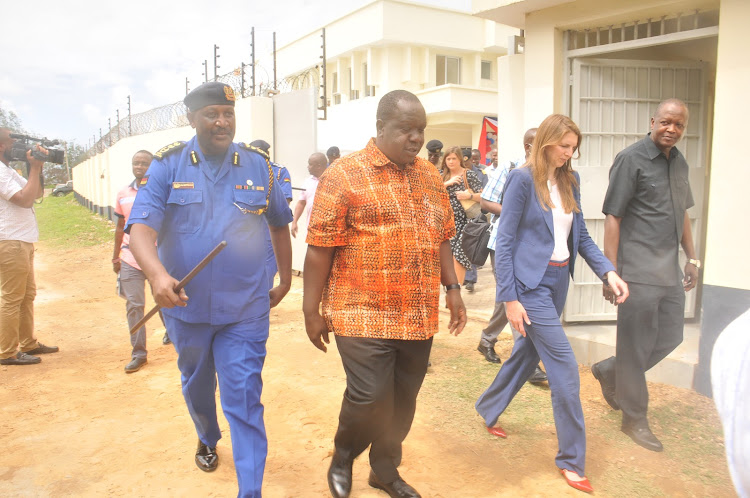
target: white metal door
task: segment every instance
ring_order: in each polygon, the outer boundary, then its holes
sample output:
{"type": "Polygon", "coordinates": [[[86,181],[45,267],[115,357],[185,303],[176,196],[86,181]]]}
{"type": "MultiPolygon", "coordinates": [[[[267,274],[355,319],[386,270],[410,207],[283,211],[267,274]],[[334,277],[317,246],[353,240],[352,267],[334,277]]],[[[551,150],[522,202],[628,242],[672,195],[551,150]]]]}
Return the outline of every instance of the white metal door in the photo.
{"type": "MultiPolygon", "coordinates": [[[[570,114],[582,131],[583,137],[579,160],[572,165],[581,174],[582,208],[590,235],[599,246],[603,248],[604,216],[601,211],[608,183],[608,173],[616,153],[642,138],[650,130],[650,119],[659,102],[668,98],[679,98],[687,104],[690,114],[688,128],[678,146],[690,165],[690,179],[695,205],[689,212],[696,246],[700,244],[705,178],[705,141],[704,96],[706,84],[703,66],[699,63],[594,59],[573,59],[572,64],[570,114]]],[[[563,316],[565,321],[616,320],[616,309],[602,298],[600,280],[582,260],[576,267],[563,316]]],[[[696,291],[687,294],[686,315],[691,318],[694,314],[696,291]]],[[[679,255],[684,263],[684,253],[679,255]]]]}

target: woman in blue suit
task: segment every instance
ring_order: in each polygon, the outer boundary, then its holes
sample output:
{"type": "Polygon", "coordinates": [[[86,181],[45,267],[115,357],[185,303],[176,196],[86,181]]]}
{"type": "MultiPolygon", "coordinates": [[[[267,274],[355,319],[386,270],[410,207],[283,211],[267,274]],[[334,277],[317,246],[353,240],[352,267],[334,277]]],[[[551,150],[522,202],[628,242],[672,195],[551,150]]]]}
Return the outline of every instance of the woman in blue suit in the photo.
{"type": "Polygon", "coordinates": [[[562,327],[560,320],[577,254],[581,255],[598,276],[612,287],[619,303],[624,302],[628,295],[627,284],[617,275],[613,266],[588,235],[580,205],[579,175],[571,168],[571,159],[580,146],[582,135],[575,123],[566,116],[555,114],[546,118],[539,126],[528,164],[511,171],[507,179],[498,229],[495,258],[497,277],[497,301],[505,302],[508,319],[523,336],[516,341],[510,357],[501,368],[494,381],[476,402],[476,409],[484,419],[489,432],[500,437],[507,437],[502,428],[495,426],[500,416],[531,374],[541,358],[548,375],[559,448],[555,463],[570,486],[586,492],[594,491],[585,476],[585,426],[579,394],[580,386],[578,364],[562,327]]]}

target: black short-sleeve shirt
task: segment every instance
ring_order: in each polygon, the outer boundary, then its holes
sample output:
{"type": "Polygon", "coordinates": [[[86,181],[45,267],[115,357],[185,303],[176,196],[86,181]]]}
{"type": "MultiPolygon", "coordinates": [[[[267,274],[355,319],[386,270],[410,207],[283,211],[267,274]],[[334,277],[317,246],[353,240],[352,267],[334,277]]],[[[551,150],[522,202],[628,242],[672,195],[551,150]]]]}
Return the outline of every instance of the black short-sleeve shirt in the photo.
{"type": "Polygon", "coordinates": [[[618,271],[625,281],[645,284],[668,286],[677,285],[682,277],[678,259],[678,250],[682,235],[685,210],[692,207],[694,203],[689,183],[688,165],[683,155],[676,147],[671,148],[669,160],[652,140],[649,135],[620,152],[615,159],[609,175],[609,185],[604,201],[603,212],[622,218],[620,229],[620,239],[618,251],[618,271]]]}

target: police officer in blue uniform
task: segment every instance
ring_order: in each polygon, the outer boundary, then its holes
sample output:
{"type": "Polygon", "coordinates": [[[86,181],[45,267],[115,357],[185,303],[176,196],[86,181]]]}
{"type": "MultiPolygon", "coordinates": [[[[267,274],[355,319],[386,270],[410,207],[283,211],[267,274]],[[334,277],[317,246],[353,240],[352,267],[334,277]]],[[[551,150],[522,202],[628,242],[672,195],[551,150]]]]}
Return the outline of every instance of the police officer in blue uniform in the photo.
{"type": "Polygon", "coordinates": [[[229,423],[240,497],[260,497],[267,447],[263,416],[261,371],[264,361],[269,330],[269,310],[280,302],[289,290],[291,281],[291,245],[288,227],[292,215],[267,158],[249,146],[233,142],[235,131],[235,94],[230,86],[212,81],[195,89],[185,97],[188,120],[197,133],[189,142],[174,142],[157,152],[147,173],[142,179],[129,221],[132,251],[151,284],[155,301],[163,308],[166,325],[177,351],[184,397],[199,437],[195,461],[200,470],[213,471],[218,464],[216,445],[221,436],[216,414],[215,395],[217,375],[223,411],[229,423]],[[280,271],[280,285],[270,289],[265,261],[267,248],[261,241],[267,223],[280,271]],[[227,247],[179,293],[174,292],[175,285],[222,240],[227,240],[227,247]]]}
{"type": "MultiPolygon", "coordinates": [[[[293,197],[291,178],[288,170],[284,166],[270,160],[270,144],[263,140],[254,140],[249,145],[258,149],[264,153],[266,158],[269,159],[275,177],[275,181],[280,187],[288,203],[292,203],[293,197]]],[[[271,242],[269,230],[267,228],[265,231],[267,254],[266,264],[270,280],[270,285],[273,286],[274,278],[278,270],[275,256],[271,242]]]]}

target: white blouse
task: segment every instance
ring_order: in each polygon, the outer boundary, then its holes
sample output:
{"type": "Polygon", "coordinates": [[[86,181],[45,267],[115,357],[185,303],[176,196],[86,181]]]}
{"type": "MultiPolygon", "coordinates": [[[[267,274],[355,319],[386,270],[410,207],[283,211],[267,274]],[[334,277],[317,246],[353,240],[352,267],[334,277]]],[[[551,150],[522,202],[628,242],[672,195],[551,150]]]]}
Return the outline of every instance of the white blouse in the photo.
{"type": "Polygon", "coordinates": [[[548,180],[548,185],[551,200],[555,207],[552,209],[554,232],[555,247],[551,259],[553,261],[564,261],[570,257],[568,245],[568,238],[572,227],[573,217],[573,212],[566,213],[564,209],[560,194],[556,185],[552,185],[548,180]]]}

